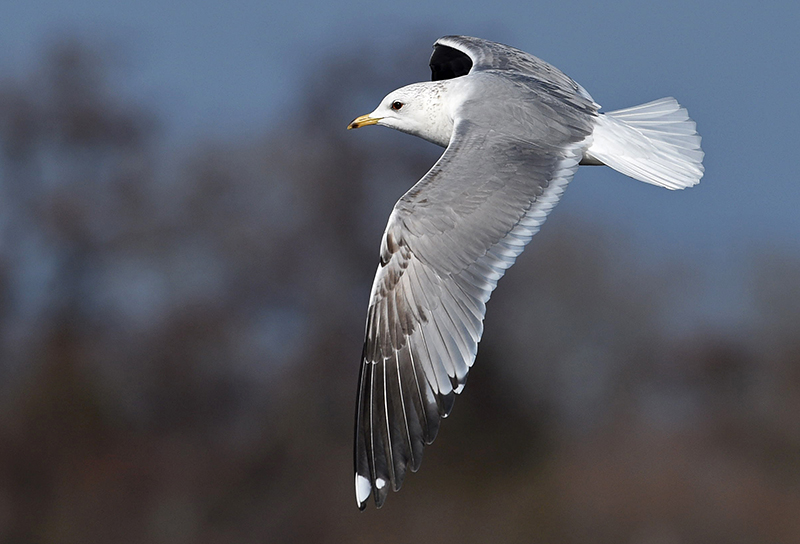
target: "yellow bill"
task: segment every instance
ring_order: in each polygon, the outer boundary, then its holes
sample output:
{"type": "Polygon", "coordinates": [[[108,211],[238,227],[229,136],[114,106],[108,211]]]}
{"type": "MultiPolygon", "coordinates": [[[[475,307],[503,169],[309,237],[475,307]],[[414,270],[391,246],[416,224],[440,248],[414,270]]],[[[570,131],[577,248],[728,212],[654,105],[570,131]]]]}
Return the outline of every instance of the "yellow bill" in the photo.
{"type": "Polygon", "coordinates": [[[352,121],[347,127],[348,130],[362,127],[364,126],[377,124],[381,120],[379,118],[372,117],[368,114],[359,117],[352,121]]]}

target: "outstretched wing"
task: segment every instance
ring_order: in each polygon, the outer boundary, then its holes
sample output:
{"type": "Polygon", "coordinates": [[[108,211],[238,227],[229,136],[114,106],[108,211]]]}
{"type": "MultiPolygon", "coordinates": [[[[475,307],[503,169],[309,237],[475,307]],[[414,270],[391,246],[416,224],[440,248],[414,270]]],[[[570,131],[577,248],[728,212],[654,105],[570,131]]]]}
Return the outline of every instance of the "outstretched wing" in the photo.
{"type": "Polygon", "coordinates": [[[510,267],[554,207],[577,168],[593,126],[593,118],[575,107],[552,107],[538,97],[526,96],[530,100],[521,114],[516,103],[509,110],[469,103],[456,123],[451,143],[434,167],[395,205],[382,240],[379,265],[370,297],[356,411],[355,463],[357,504],[363,510],[371,493],[380,508],[390,488],[399,489],[408,468],[419,469],[424,445],[433,442],[442,419],[448,415],[474,361],[483,326],[485,306],[500,277],[510,267]],[[516,122],[512,131],[493,128],[511,123],[516,122]]]}
{"type": "Polygon", "coordinates": [[[437,40],[434,45],[434,51],[429,62],[432,73],[432,80],[450,79],[471,73],[490,70],[521,75],[534,82],[537,86],[585,111],[596,111],[598,106],[584,88],[557,68],[533,55],[507,45],[467,36],[446,36],[437,40]]]}

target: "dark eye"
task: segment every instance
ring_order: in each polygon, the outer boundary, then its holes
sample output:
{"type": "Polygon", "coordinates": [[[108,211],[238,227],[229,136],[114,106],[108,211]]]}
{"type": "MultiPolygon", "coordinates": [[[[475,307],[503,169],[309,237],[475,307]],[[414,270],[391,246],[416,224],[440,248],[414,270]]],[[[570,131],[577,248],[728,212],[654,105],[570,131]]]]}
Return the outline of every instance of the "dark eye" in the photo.
{"type": "Polygon", "coordinates": [[[402,102],[398,101],[394,101],[391,105],[391,109],[395,111],[396,111],[400,110],[403,106],[404,105],[402,102]]]}

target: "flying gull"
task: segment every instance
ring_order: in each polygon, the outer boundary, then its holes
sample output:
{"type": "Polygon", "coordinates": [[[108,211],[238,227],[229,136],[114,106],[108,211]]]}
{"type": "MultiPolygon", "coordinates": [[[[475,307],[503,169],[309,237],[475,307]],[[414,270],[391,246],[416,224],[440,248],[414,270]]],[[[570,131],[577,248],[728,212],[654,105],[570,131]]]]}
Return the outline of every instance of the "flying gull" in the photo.
{"type": "Polygon", "coordinates": [[[355,437],[355,485],[357,505],[363,510],[371,494],[380,508],[390,489],[399,490],[407,470],[418,471],[424,447],[435,439],[442,419],[450,413],[455,395],[462,392],[481,337],[486,304],[499,279],[514,262],[559,199],[580,164],[605,165],[635,179],[670,189],[682,189],[697,184],[703,174],[701,140],[693,121],[673,97],[604,114],[586,90],[555,67],[516,48],[471,37],[447,36],[436,41],[430,63],[433,81],[412,84],[389,93],[372,113],[356,118],[347,129],[376,124],[413,134],[446,148],[432,169],[395,204],[381,242],[380,259],[370,296],[357,399],[355,437]]]}

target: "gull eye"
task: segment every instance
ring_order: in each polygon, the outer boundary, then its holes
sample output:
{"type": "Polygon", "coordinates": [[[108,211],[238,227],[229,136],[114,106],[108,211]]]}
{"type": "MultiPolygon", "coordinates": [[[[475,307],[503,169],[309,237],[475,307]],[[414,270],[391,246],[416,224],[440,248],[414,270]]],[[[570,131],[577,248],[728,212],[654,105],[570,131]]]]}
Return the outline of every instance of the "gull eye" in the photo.
{"type": "Polygon", "coordinates": [[[396,111],[400,110],[403,106],[404,105],[402,102],[398,101],[394,101],[391,105],[391,109],[395,111],[396,111]]]}

